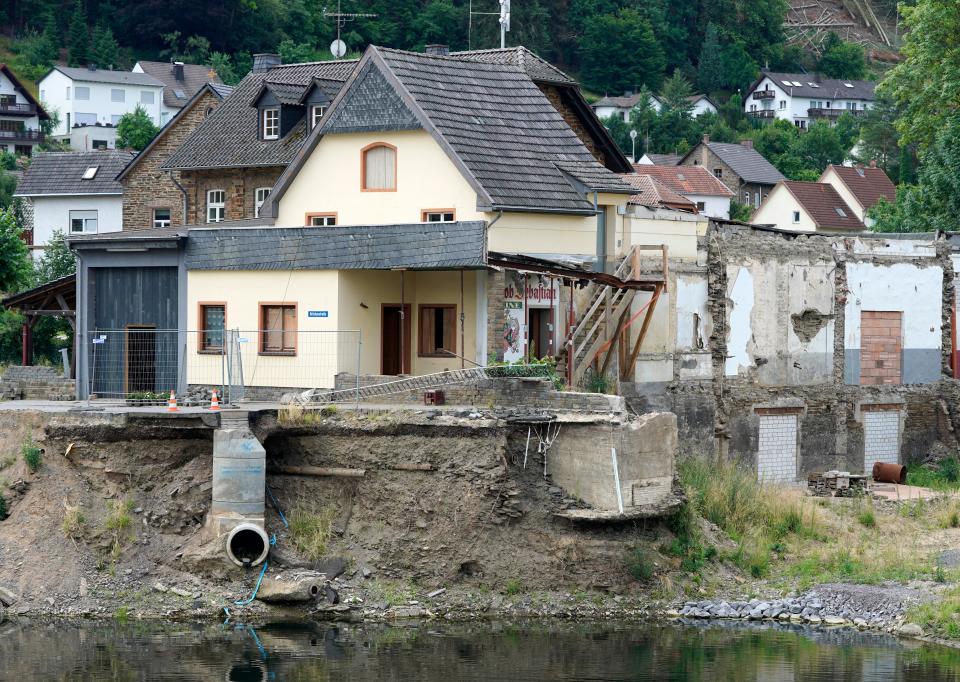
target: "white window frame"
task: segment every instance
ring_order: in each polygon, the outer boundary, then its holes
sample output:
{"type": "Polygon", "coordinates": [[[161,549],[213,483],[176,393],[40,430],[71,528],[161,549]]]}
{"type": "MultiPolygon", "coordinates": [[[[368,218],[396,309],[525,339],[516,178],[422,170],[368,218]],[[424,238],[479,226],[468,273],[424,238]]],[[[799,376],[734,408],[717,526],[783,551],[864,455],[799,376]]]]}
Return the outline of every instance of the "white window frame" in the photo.
{"type": "Polygon", "coordinates": [[[212,189],[207,191],[206,218],[206,223],[212,223],[223,222],[225,218],[225,204],[226,194],[224,189],[212,189]]]}
{"type": "Polygon", "coordinates": [[[315,105],[311,107],[311,131],[320,123],[325,112],[326,107],[321,105],[315,105]]]}
{"type": "Polygon", "coordinates": [[[800,218],[801,214],[800,211],[793,211],[792,214],[793,218],[792,220],[793,224],[799,224],[800,222],[800,218]]]}
{"type": "Polygon", "coordinates": [[[272,188],[270,187],[260,187],[255,190],[255,218],[259,218],[260,216],[261,209],[267,198],[268,198],[272,188]]]}
{"type": "Polygon", "coordinates": [[[787,108],[787,104],[786,100],[780,100],[779,104],[779,108],[780,110],[784,110],[787,108]]]}
{"type": "Polygon", "coordinates": [[[336,214],[324,214],[320,215],[313,215],[309,216],[308,226],[336,226],[336,222],[337,218],[336,214]]]}
{"type": "Polygon", "coordinates": [[[279,138],[280,124],[280,108],[267,108],[263,110],[262,119],[262,131],[264,140],[274,140],[279,138]]]}
{"type": "Polygon", "coordinates": [[[125,97],[126,91],[122,88],[111,88],[110,96],[113,103],[125,103],[125,97]]]}
{"type": "Polygon", "coordinates": [[[96,234],[98,230],[98,212],[95,208],[94,210],[70,210],[68,215],[69,217],[69,234],[96,234]],[[81,226],[79,230],[74,229],[74,225],[75,221],[79,221],[81,226]]]}
{"type": "Polygon", "coordinates": [[[423,213],[423,222],[432,223],[438,223],[455,222],[455,212],[450,210],[439,210],[435,211],[431,210],[425,210],[423,213]]]}
{"type": "Polygon", "coordinates": [[[168,228],[171,226],[172,212],[171,208],[154,208],[152,211],[152,222],[154,228],[168,228]],[[157,219],[157,211],[167,211],[167,219],[157,219]]]}
{"type": "Polygon", "coordinates": [[[762,196],[761,198],[761,194],[759,191],[754,193],[754,206],[755,208],[759,208],[761,204],[762,196]]]}

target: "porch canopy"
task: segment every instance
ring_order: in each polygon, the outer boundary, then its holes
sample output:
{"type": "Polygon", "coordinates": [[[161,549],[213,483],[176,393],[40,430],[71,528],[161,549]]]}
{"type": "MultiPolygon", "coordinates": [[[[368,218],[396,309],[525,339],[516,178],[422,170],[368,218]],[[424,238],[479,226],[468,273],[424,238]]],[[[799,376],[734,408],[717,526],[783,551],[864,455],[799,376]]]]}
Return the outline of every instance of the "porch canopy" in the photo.
{"type": "Polygon", "coordinates": [[[25,291],[19,292],[0,301],[5,308],[20,310],[26,317],[22,330],[22,354],[21,361],[24,366],[31,365],[33,357],[33,347],[32,330],[38,318],[45,316],[65,317],[75,332],[76,302],[76,276],[71,274],[25,291]]]}

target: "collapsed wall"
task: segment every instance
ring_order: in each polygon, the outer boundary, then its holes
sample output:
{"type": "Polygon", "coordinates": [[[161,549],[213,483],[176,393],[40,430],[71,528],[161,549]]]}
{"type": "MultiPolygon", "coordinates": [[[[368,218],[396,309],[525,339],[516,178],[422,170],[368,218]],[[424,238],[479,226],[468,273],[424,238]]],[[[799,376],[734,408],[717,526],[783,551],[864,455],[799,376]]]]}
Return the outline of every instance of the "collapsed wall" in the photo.
{"type": "Polygon", "coordinates": [[[673,381],[655,390],[640,384],[630,401],[634,406],[653,403],[677,413],[681,455],[720,454],[747,461],[766,479],[787,480],[831,468],[868,473],[874,461],[917,463],[946,448],[955,451],[956,404],[960,393],[951,368],[955,257],[951,240],[929,235],[832,235],[787,233],[748,226],[714,223],[700,246],[702,265],[675,275],[686,302],[676,304],[676,328],[708,331],[707,355],[698,355],[696,364],[683,359],[688,348],[678,342],[673,381]],[[693,294],[702,285],[700,298],[693,294]]]}

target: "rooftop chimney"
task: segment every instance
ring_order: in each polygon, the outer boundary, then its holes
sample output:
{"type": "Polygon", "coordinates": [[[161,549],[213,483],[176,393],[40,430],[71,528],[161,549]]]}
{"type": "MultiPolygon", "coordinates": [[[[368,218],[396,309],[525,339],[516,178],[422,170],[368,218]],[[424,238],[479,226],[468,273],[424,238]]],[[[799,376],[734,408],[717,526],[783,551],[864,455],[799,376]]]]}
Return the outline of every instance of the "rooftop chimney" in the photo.
{"type": "Polygon", "coordinates": [[[89,62],[87,65],[87,69],[90,71],[95,71],[97,70],[97,66],[94,62],[89,62]]]}
{"type": "Polygon", "coordinates": [[[177,81],[184,81],[184,63],[176,60],[173,64],[173,70],[174,76],[177,81]]]}
{"type": "Polygon", "coordinates": [[[709,134],[704,134],[702,137],[702,142],[705,144],[710,142],[710,138],[709,134]]]}
{"type": "Polygon", "coordinates": [[[429,44],[425,46],[425,54],[436,56],[450,56],[450,50],[449,45],[443,44],[429,44]]]}
{"type": "Polygon", "coordinates": [[[871,168],[875,168],[877,167],[877,163],[876,159],[871,159],[869,162],[869,167],[871,168]]]}
{"type": "Polygon", "coordinates": [[[740,141],[741,145],[749,149],[753,149],[753,140],[751,139],[744,139],[740,141]]]}
{"type": "Polygon", "coordinates": [[[275,53],[258,53],[253,55],[253,65],[251,71],[253,73],[263,73],[274,67],[278,66],[282,64],[282,59],[280,55],[275,53]]]}

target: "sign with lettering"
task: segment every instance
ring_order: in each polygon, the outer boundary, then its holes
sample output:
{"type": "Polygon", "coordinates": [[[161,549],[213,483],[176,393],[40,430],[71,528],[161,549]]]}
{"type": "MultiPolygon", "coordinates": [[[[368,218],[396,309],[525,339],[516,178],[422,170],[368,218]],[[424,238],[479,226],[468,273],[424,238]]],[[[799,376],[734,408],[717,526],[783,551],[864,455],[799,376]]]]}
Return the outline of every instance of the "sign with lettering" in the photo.
{"type": "Polygon", "coordinates": [[[326,310],[311,310],[307,312],[309,318],[328,318],[330,313],[326,310]]]}
{"type": "Polygon", "coordinates": [[[515,301],[523,302],[525,299],[528,306],[551,306],[557,301],[559,286],[557,281],[541,275],[528,274],[525,279],[524,274],[516,271],[506,270],[504,297],[506,302],[515,301]],[[526,298],[524,294],[524,282],[526,278],[526,298]]]}

